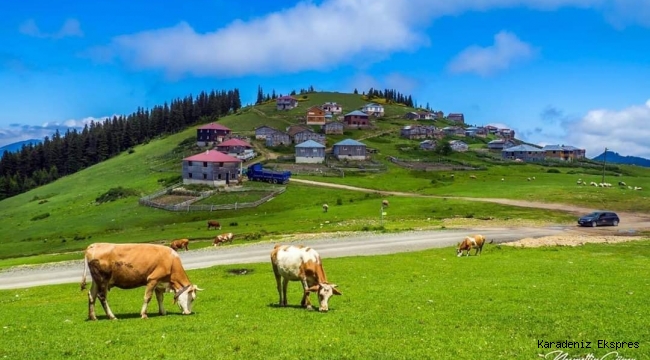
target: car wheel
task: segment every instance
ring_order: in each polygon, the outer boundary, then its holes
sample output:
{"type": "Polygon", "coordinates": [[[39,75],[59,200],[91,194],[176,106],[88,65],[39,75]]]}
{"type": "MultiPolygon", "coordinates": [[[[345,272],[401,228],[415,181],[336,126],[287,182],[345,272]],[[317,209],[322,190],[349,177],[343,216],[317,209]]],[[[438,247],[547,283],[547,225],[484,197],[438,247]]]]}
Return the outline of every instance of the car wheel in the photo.
{"type": "Polygon", "coordinates": [[[618,226],[619,222],[618,220],[614,220],[613,222],[613,226],[618,226]]]}
{"type": "Polygon", "coordinates": [[[594,221],[592,221],[591,224],[592,227],[596,227],[597,225],[598,224],[594,221]]]}

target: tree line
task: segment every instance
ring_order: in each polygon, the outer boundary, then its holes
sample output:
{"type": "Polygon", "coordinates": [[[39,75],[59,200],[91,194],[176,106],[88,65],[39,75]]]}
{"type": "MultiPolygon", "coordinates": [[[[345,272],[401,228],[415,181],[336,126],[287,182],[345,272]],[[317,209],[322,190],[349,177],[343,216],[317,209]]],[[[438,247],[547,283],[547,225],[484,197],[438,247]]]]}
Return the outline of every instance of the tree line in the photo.
{"type": "Polygon", "coordinates": [[[51,182],[63,176],[69,175],[115,156],[130,149],[134,146],[148,142],[154,138],[179,132],[192,125],[209,122],[227,114],[238,111],[241,107],[239,89],[204,92],[195,97],[191,95],[155,106],[150,110],[139,108],[133,113],[127,116],[117,116],[101,121],[94,121],[84,126],[82,130],[68,129],[63,135],[57,130],[52,137],[46,137],[42,143],[26,145],[17,152],[5,151],[0,160],[0,200],[22,193],[51,182]]]}

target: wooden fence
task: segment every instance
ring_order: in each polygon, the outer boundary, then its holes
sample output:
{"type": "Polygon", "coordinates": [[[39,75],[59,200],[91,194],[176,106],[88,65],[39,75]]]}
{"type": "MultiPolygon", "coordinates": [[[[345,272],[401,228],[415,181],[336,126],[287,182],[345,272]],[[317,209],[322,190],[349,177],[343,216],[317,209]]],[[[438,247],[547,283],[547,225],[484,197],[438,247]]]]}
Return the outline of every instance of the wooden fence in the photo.
{"type": "MultiPolygon", "coordinates": [[[[201,193],[201,195],[182,203],[170,205],[157,203],[152,200],[166,193],[178,185],[177,183],[176,185],[167,188],[145,197],[139,199],[139,204],[145,206],[171,211],[184,211],[188,212],[193,211],[206,211],[229,210],[236,210],[244,208],[254,208],[270,200],[276,196],[286,191],[285,187],[276,188],[272,193],[254,202],[214,205],[191,205],[194,203],[210,196],[219,191],[220,190],[215,190],[201,193]]],[[[247,190],[229,190],[234,192],[247,190]]]]}

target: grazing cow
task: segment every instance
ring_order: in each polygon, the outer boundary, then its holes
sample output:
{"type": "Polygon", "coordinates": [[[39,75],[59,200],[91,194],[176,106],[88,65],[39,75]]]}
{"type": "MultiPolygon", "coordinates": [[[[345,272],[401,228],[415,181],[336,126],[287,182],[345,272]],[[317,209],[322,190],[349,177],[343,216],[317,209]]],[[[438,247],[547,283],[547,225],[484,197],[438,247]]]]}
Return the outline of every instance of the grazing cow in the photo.
{"type": "Polygon", "coordinates": [[[228,242],[232,243],[233,237],[234,237],[233,233],[227,233],[225,234],[217,235],[213,242],[213,246],[217,246],[225,243],[228,242]]]}
{"type": "Polygon", "coordinates": [[[476,234],[472,237],[468,236],[458,245],[457,252],[457,256],[460,257],[463,255],[463,251],[466,251],[466,256],[469,256],[471,249],[476,249],[475,255],[481,255],[483,246],[486,240],[484,236],[476,234]]]}
{"type": "Polygon", "coordinates": [[[389,204],[388,200],[383,200],[382,202],[382,206],[384,207],[388,207],[389,205],[389,204]]]}
{"type": "Polygon", "coordinates": [[[94,307],[97,296],[105,312],[109,319],[116,319],[107,302],[108,291],[113,287],[124,289],[132,289],[146,285],[144,301],[140,314],[143,319],[147,318],[147,308],[154,291],[158,302],[159,313],[164,316],[166,312],[163,306],[164,291],[174,292],[174,303],[178,303],[183,315],[192,313],[192,303],[196,298],[196,292],[202,290],[191,283],[184,269],[179,255],[169,247],[155,244],[122,244],[96,243],[89,245],[85,252],[85,263],[81,286],[81,290],[86,289],[86,274],[89,269],[92,279],[92,285],[88,295],[89,310],[88,315],[88,320],[97,320],[94,307]]]}
{"type": "Polygon", "coordinates": [[[328,206],[327,204],[323,204],[323,205],[322,207],[324,212],[328,212],[328,206]]]}
{"type": "Polygon", "coordinates": [[[476,179],[476,176],[474,175],[470,175],[469,178],[472,179],[476,179]]]}
{"type": "Polygon", "coordinates": [[[220,222],[212,220],[207,222],[208,227],[208,231],[211,228],[219,229],[220,231],[221,227],[220,222]]]}
{"type": "Polygon", "coordinates": [[[171,242],[170,247],[176,251],[177,251],[180,249],[185,249],[185,251],[189,251],[188,250],[189,239],[178,239],[180,240],[175,240],[171,242]]]}
{"type": "Polygon", "coordinates": [[[627,186],[625,182],[619,181],[618,184],[619,186],[623,186],[623,187],[627,186]]]}
{"type": "Polygon", "coordinates": [[[289,281],[301,281],[303,289],[303,294],[301,305],[309,310],[313,310],[310,300],[310,292],[316,292],[319,300],[319,311],[328,311],[328,304],[329,298],[333,295],[341,295],[341,292],[337,289],[337,285],[328,283],[322,264],[321,259],[317,251],[309,247],[277,244],[271,253],[271,260],[279,296],[279,306],[287,306],[287,287],[289,281]]]}

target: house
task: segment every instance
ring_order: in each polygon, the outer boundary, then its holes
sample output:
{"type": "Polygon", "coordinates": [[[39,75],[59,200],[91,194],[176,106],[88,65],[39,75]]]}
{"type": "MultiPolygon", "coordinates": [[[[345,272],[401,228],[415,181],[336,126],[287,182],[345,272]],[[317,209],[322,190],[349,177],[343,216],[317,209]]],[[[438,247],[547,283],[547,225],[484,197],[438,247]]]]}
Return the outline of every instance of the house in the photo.
{"type": "Polygon", "coordinates": [[[485,126],[485,127],[491,135],[492,134],[496,134],[498,131],[499,130],[498,127],[497,127],[490,125],[485,126]]]}
{"type": "Polygon", "coordinates": [[[465,132],[464,128],[457,126],[450,126],[442,128],[442,132],[447,136],[465,136],[465,132]]]}
{"type": "Polygon", "coordinates": [[[417,113],[418,115],[418,120],[434,120],[435,118],[434,114],[428,111],[422,111],[417,113]]]}
{"type": "Polygon", "coordinates": [[[269,135],[280,132],[279,131],[279,130],[273,128],[265,125],[263,125],[256,128],[255,129],[255,138],[261,140],[266,139],[269,135]]]}
{"type": "Polygon", "coordinates": [[[498,139],[490,141],[487,145],[489,150],[496,151],[500,151],[516,145],[514,141],[503,139],[498,139]]]}
{"type": "Polygon", "coordinates": [[[265,145],[268,147],[272,147],[291,144],[291,137],[286,133],[278,131],[278,132],[272,134],[267,136],[266,139],[265,145]]]}
{"type": "Polygon", "coordinates": [[[340,105],[335,102],[325,102],[327,103],[323,104],[321,108],[327,113],[334,114],[341,114],[343,110],[341,105],[340,105]]]}
{"type": "Polygon", "coordinates": [[[419,147],[420,149],[425,150],[434,150],[437,145],[437,141],[435,140],[429,139],[421,142],[420,141],[419,147]]]}
{"type": "Polygon", "coordinates": [[[325,111],[319,107],[317,106],[312,106],[307,110],[306,119],[306,124],[309,125],[321,125],[325,124],[326,121],[325,116],[325,111]]]}
{"type": "Polygon", "coordinates": [[[502,150],[502,159],[518,160],[526,162],[536,161],[540,161],[544,160],[544,150],[527,144],[524,144],[516,146],[511,147],[502,150]]]}
{"type": "Polygon", "coordinates": [[[311,130],[311,128],[309,126],[305,125],[290,125],[292,126],[288,126],[286,129],[287,134],[293,139],[295,135],[296,134],[303,131],[307,130],[311,130]]]}
{"type": "Polygon", "coordinates": [[[515,131],[510,129],[499,129],[496,134],[498,136],[504,139],[514,139],[515,137],[515,131]]]}
{"type": "Polygon", "coordinates": [[[436,127],[432,126],[413,125],[411,126],[404,126],[400,131],[400,136],[404,138],[411,139],[420,139],[436,137],[437,133],[440,133],[436,127]]]}
{"type": "MultiPolygon", "coordinates": [[[[253,146],[245,141],[238,139],[231,139],[223,142],[217,146],[217,151],[221,151],[222,153],[237,157],[237,155],[244,155],[244,153],[249,154],[253,151],[253,146]]],[[[250,158],[250,155],[245,156],[250,158]]]]}
{"type": "Polygon", "coordinates": [[[469,149],[468,144],[460,140],[450,140],[449,143],[452,150],[459,152],[464,152],[468,150],[469,149]]]}
{"type": "Polygon", "coordinates": [[[433,111],[432,113],[435,119],[443,119],[444,117],[444,112],[440,111],[433,111]]]}
{"type": "Polygon", "coordinates": [[[323,135],[315,132],[310,129],[305,129],[294,134],[292,138],[293,138],[293,143],[298,144],[302,143],[306,141],[311,140],[320,143],[324,145],[326,144],[326,137],[323,135]]]}
{"type": "Polygon", "coordinates": [[[204,125],[197,128],[197,145],[203,147],[213,145],[223,141],[225,137],[229,136],[232,131],[228,128],[223,125],[216,123],[209,123],[211,124],[204,125]]]}
{"type": "Polygon", "coordinates": [[[343,122],[349,127],[365,127],[369,126],[369,116],[365,113],[357,110],[349,113],[344,116],[343,122]]]}
{"type": "Polygon", "coordinates": [[[544,151],[546,159],[552,159],[566,161],[572,161],[577,159],[581,159],[585,158],[586,151],[572,146],[558,145],[547,145],[542,148],[544,151]]]}
{"type": "Polygon", "coordinates": [[[242,160],[225,154],[216,150],[207,150],[207,151],[182,159],[182,178],[184,184],[206,184],[214,186],[227,185],[232,182],[236,182],[242,172],[242,160]]]}
{"type": "Polygon", "coordinates": [[[460,113],[450,113],[449,115],[448,113],[447,119],[456,123],[460,124],[464,124],[465,122],[464,118],[464,114],[460,113]]]}
{"type": "Polygon", "coordinates": [[[358,141],[351,139],[346,139],[333,145],[332,152],[337,158],[337,159],[342,160],[346,159],[351,160],[366,160],[366,145],[358,141]]]}
{"type": "Polygon", "coordinates": [[[344,129],[344,125],[342,122],[336,121],[331,121],[333,122],[328,122],[322,126],[322,132],[325,134],[343,134],[344,129]]]}
{"type": "Polygon", "coordinates": [[[384,108],[382,105],[374,103],[369,103],[364,106],[364,107],[360,110],[365,113],[369,116],[382,117],[384,114],[384,108]]]}
{"type": "Polygon", "coordinates": [[[470,137],[486,137],[487,135],[487,129],[484,127],[469,127],[465,129],[465,136],[470,137]]]}
{"type": "Polygon", "coordinates": [[[419,115],[418,112],[409,112],[404,115],[405,120],[406,119],[411,120],[417,120],[419,119],[419,115]]]}
{"type": "Polygon", "coordinates": [[[290,110],[297,107],[298,105],[298,100],[291,96],[281,96],[277,98],[276,99],[276,106],[277,110],[290,110]]]}
{"type": "Polygon", "coordinates": [[[312,140],[308,140],[295,146],[295,159],[296,163],[320,163],[324,162],[325,158],[325,146],[322,144],[312,140]]]}

